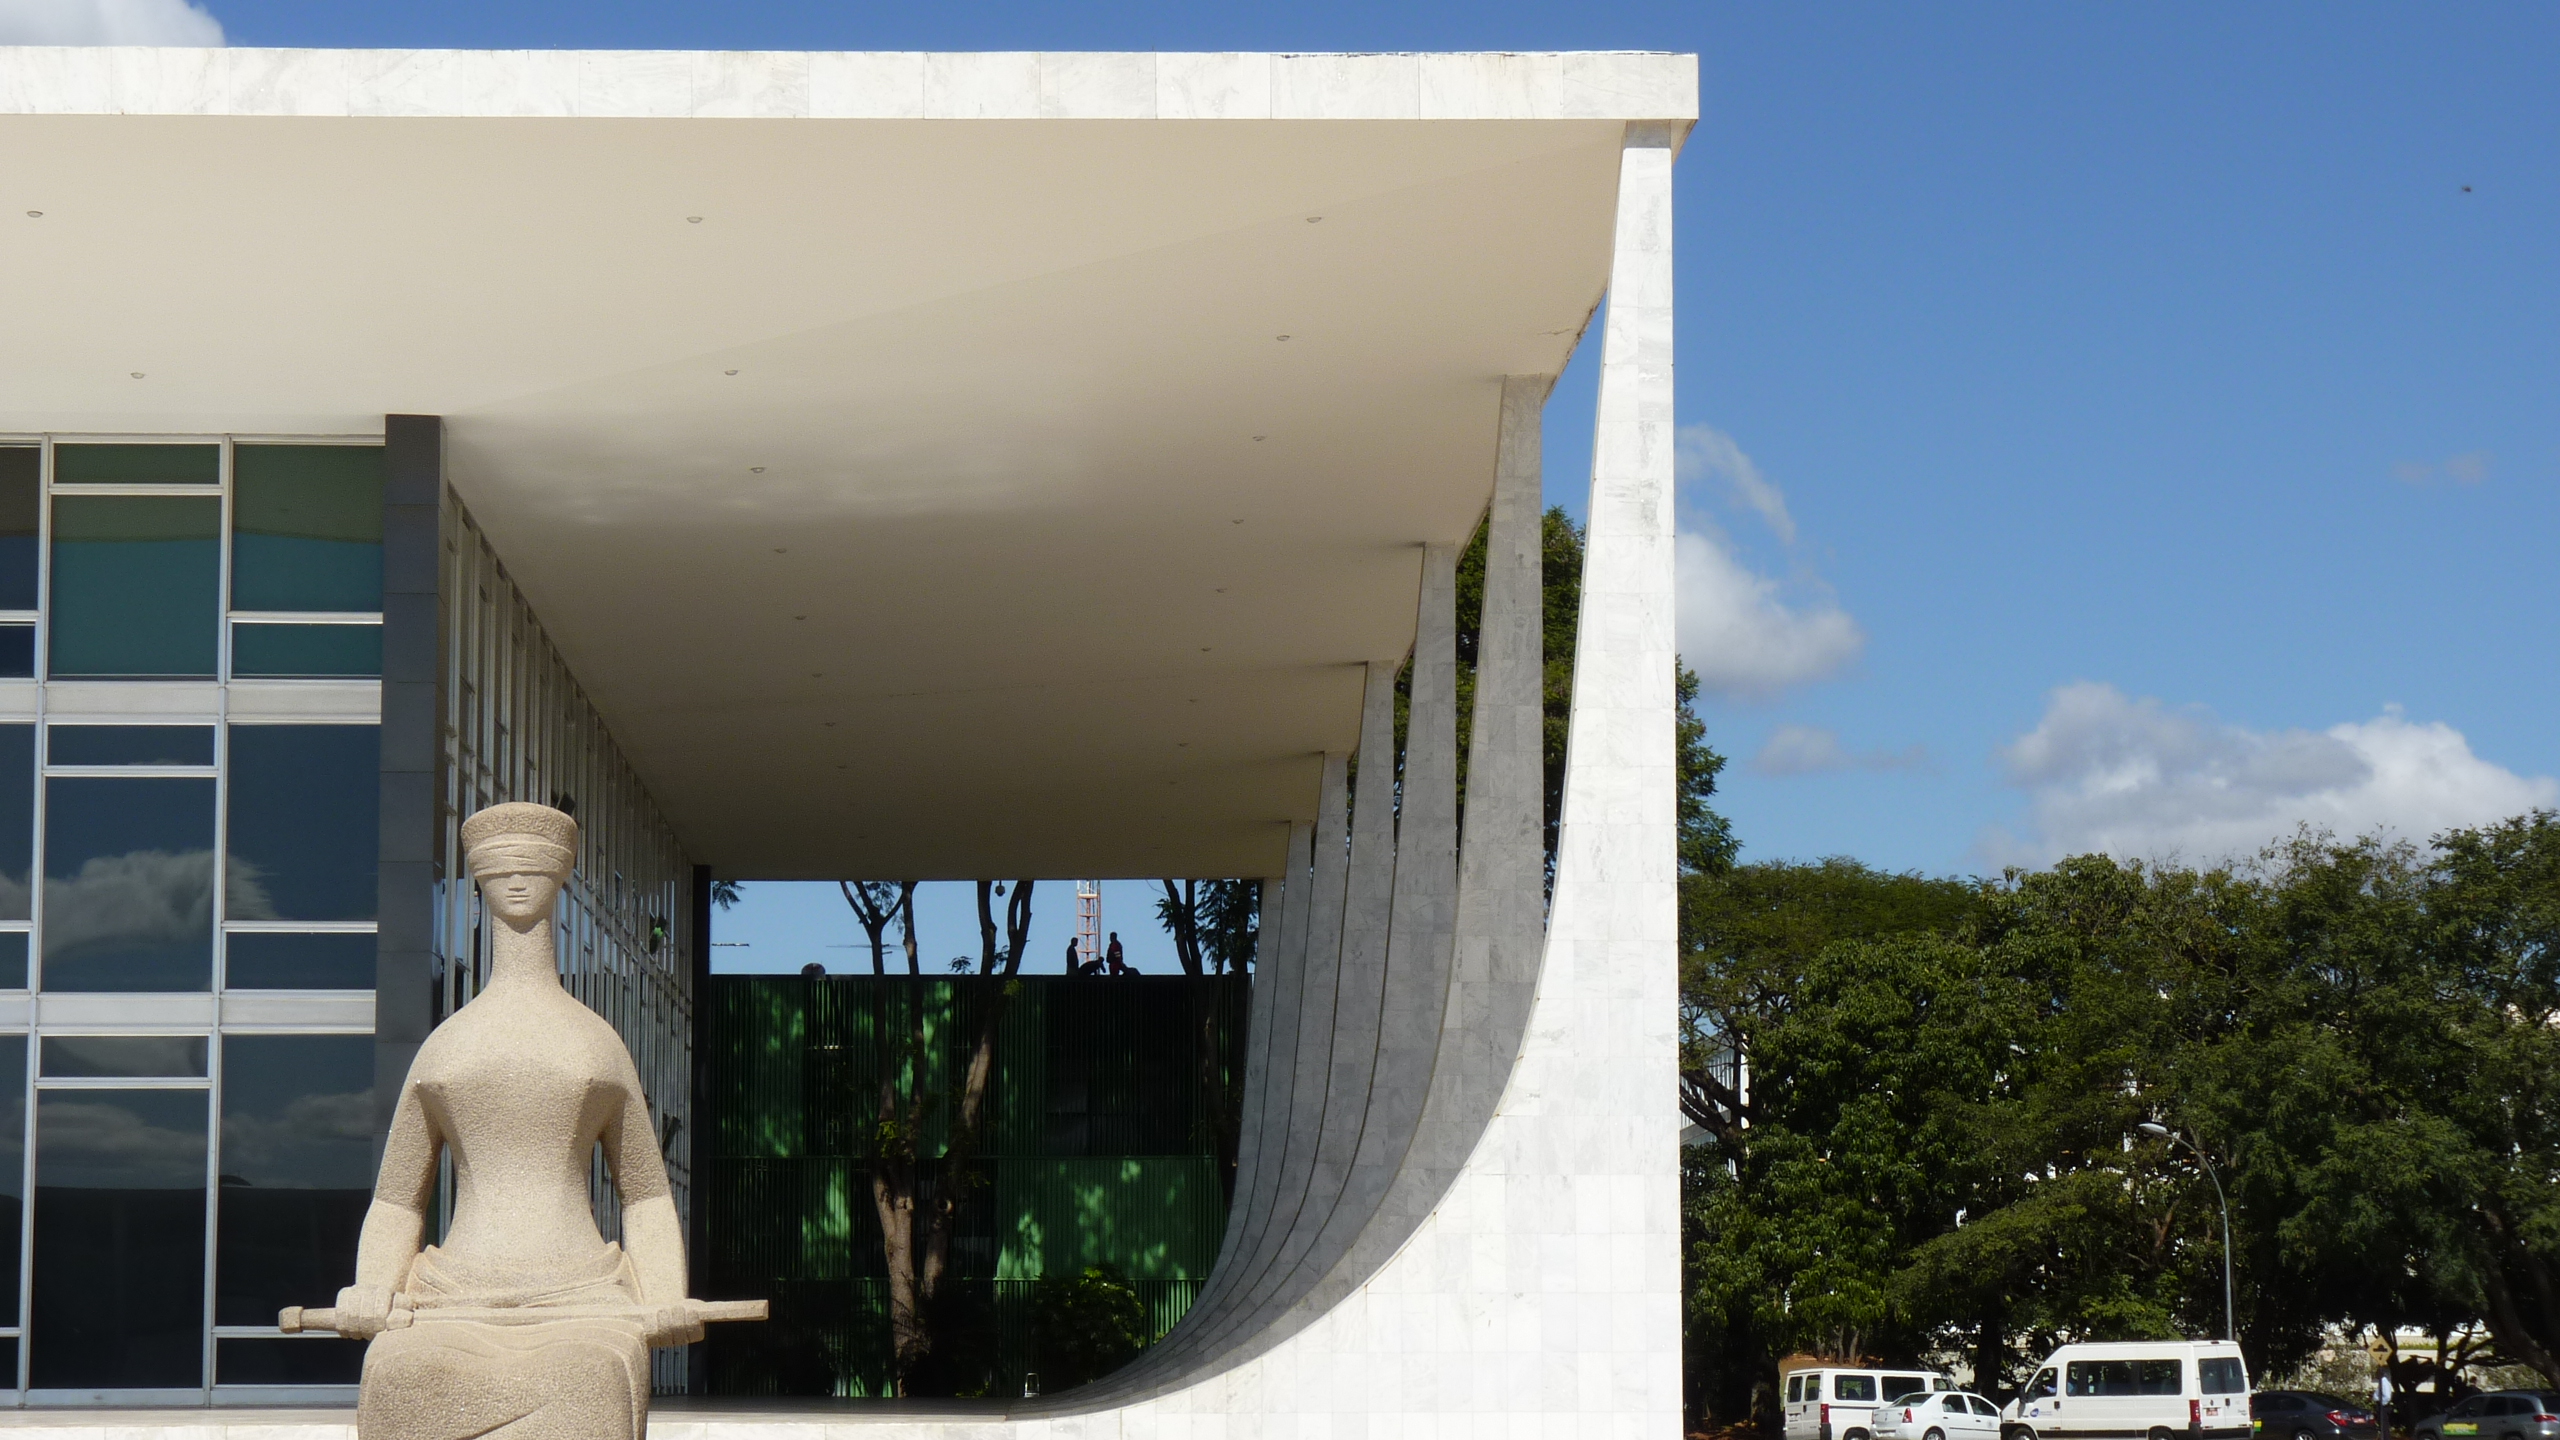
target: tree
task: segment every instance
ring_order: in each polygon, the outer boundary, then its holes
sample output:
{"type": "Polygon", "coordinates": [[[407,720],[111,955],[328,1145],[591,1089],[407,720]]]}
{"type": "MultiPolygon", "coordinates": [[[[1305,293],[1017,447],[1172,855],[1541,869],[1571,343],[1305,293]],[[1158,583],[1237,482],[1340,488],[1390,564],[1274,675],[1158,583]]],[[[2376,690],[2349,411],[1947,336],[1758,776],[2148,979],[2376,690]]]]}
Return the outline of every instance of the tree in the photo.
{"type": "MultiPolygon", "coordinates": [[[[977,1179],[974,1169],[1004,1010],[1013,993],[1031,921],[1034,880],[1020,879],[1011,884],[1000,943],[992,902],[996,882],[978,881],[977,902],[983,948],[977,978],[948,981],[948,991],[918,985],[909,993],[900,1028],[901,1063],[884,1064],[879,1077],[871,1190],[882,1236],[888,1278],[893,1384],[898,1395],[911,1394],[935,1346],[934,1319],[962,1197],[977,1179]],[[967,986],[975,1003],[954,1007],[975,1015],[974,1034],[956,1092],[939,1096],[931,1082],[934,1031],[952,1019],[937,1001],[938,994],[961,1000],[967,986]],[[932,1144],[933,1120],[942,1120],[939,1154],[932,1144]]],[[[914,974],[913,882],[905,882],[896,901],[914,974]]]]}
{"type": "Polygon", "coordinates": [[[884,932],[894,917],[906,918],[906,940],[911,974],[916,968],[912,915],[912,897],[916,882],[839,881],[840,889],[863,929],[869,942],[875,975],[886,974],[884,932]]]}
{"type": "Polygon", "coordinates": [[[1260,884],[1256,881],[1237,879],[1202,881],[1159,880],[1165,894],[1156,903],[1157,916],[1173,941],[1184,972],[1189,975],[1243,973],[1251,960],[1258,927],[1260,884]]]}

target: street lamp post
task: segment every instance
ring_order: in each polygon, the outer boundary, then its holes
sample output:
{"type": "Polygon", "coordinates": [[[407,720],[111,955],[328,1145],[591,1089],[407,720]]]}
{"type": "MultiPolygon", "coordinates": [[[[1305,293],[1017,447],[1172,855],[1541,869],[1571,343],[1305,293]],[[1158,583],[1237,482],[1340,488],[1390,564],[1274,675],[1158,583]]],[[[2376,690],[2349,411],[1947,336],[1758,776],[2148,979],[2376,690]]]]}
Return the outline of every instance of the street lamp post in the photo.
{"type": "Polygon", "coordinates": [[[2143,1121],[2136,1127],[2144,1133],[2168,1140],[2173,1146],[2184,1145],[2199,1161],[2215,1189],[2222,1222],[2222,1255],[2225,1273],[2225,1340],[2235,1340],[2233,1264],[2230,1220],[2228,1203],[2208,1154],[2189,1137],[2157,1122],[2143,1121]]]}

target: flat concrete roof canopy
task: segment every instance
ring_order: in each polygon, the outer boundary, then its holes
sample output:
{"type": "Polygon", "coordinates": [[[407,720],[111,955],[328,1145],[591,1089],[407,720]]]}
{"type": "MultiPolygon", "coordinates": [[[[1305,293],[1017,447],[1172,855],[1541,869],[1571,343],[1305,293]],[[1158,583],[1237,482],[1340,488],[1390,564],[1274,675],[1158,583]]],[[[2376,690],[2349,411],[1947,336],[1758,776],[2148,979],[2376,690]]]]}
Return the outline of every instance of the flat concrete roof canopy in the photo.
{"type": "Polygon", "coordinates": [[[1313,813],[1320,753],[1354,743],[1364,661],[1400,657],[1413,640],[1420,544],[1464,540],[1490,494],[1502,376],[1558,372],[1607,286],[1624,124],[1695,118],[1695,59],[1662,55],[1259,56],[345,52],[1,49],[0,431],[378,433],[385,412],[445,416],[452,478],[693,855],[733,878],[1273,874],[1292,819],[1313,813]]]}

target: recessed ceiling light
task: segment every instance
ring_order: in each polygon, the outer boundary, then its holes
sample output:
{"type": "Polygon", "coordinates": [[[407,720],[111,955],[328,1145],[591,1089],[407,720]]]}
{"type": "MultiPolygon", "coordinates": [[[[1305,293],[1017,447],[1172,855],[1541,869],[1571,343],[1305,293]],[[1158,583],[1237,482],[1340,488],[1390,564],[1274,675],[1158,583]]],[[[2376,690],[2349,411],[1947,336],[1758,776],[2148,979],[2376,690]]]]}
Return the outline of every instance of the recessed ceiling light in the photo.
{"type": "Polygon", "coordinates": [[[1324,217],[1320,215],[1306,217],[1306,223],[1311,224],[1320,223],[1324,217]]]}
{"type": "Polygon", "coordinates": [[[1240,525],[1246,522],[1241,518],[1236,518],[1231,520],[1231,524],[1240,525]]]}
{"type": "Polygon", "coordinates": [[[738,369],[728,369],[723,371],[725,376],[735,376],[740,373],[738,369]]]}
{"type": "Polygon", "coordinates": [[[698,215],[686,217],[688,223],[697,224],[702,223],[703,217],[698,215]]]}
{"type": "Polygon", "coordinates": [[[1223,594],[1227,593],[1226,587],[1217,587],[1214,593],[1223,594]]]}
{"type": "Polygon", "coordinates": [[[1255,435],[1250,438],[1256,443],[1264,441],[1267,437],[1263,435],[1255,435]]]}
{"type": "Polygon", "coordinates": [[[131,377],[137,380],[145,378],[145,372],[129,372],[131,377]]]}
{"type": "Polygon", "coordinates": [[[805,621],[807,617],[806,615],[795,615],[793,618],[797,621],[805,621]]]}
{"type": "Polygon", "coordinates": [[[775,547],[772,553],[779,554],[783,554],[787,553],[787,547],[775,547]]]}
{"type": "Polygon", "coordinates": [[[45,212],[38,210],[27,210],[26,215],[30,218],[41,218],[45,212]]]}
{"type": "Polygon", "coordinates": [[[1292,336],[1288,334],[1281,334],[1276,337],[1277,341],[1285,342],[1290,340],[1292,336]]]}
{"type": "Polygon", "coordinates": [[[1210,653],[1212,648],[1213,647],[1204,646],[1200,648],[1201,653],[1210,653]]]}
{"type": "Polygon", "coordinates": [[[754,466],[750,468],[751,473],[760,474],[765,473],[766,466],[754,466]]]}

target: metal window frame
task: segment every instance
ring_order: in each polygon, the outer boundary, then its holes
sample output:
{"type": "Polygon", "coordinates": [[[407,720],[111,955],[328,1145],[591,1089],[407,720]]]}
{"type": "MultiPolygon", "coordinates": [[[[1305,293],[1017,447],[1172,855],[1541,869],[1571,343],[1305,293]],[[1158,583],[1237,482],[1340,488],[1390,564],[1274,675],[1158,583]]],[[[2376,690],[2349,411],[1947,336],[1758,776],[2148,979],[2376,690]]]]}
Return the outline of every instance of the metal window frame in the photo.
{"type": "MultiPolygon", "coordinates": [[[[19,1081],[25,1099],[18,1325],[0,1326],[0,1337],[17,1340],[17,1366],[0,1380],[0,1408],[265,1405],[346,1403],[355,1392],[347,1386],[222,1386],[215,1343],[242,1328],[213,1325],[220,1215],[224,1036],[236,1034],[371,1035],[349,1023],[346,1001],[372,990],[230,991],[227,986],[227,936],[232,933],[373,933],[379,922],[233,922],[225,912],[230,766],[232,628],[235,623],[381,624],[380,613],[233,611],[232,604],[237,444],[383,445],[382,432],[326,435],[53,433],[0,435],[0,442],[40,448],[36,610],[0,612],[0,624],[31,623],[36,631],[32,713],[6,720],[36,726],[29,919],[0,922],[0,931],[29,934],[28,990],[6,993],[16,1013],[0,1018],[0,1035],[23,1036],[27,1055],[19,1081]],[[87,1390],[31,1389],[31,1313],[35,1247],[36,1103],[42,1091],[82,1089],[202,1090],[208,1097],[199,1387],[87,1390]],[[166,1009],[167,995],[81,994],[83,1009],[112,1015],[121,1000],[132,1003],[136,1018],[46,1021],[39,940],[44,922],[43,845],[47,821],[45,780],[56,776],[214,779],[216,879],[212,895],[213,965],[206,1001],[209,1018],[175,1023],[149,1017],[166,1009]],[[220,515],[216,668],[213,677],[53,677],[50,650],[54,501],[57,495],[218,497],[220,515]],[[204,1077],[41,1077],[41,1040],[48,1034],[203,1035],[209,1047],[204,1077]],[[49,726],[56,723],[210,725],[217,735],[214,763],[207,766],[56,766],[49,764],[49,726]],[[55,446],[79,443],[215,444],[220,448],[216,485],[56,485],[55,446]],[[77,685],[82,693],[77,709],[57,710],[53,690],[58,684],[77,685]],[[250,998],[258,1019],[230,1019],[226,995],[250,998]],[[176,685],[201,693],[203,704],[168,704],[176,685]],[[116,701],[141,701],[128,711],[116,701]]],[[[236,723],[380,725],[375,715],[252,716],[236,723]]],[[[259,685],[380,685],[379,677],[254,677],[259,685]]],[[[250,1329],[245,1338],[282,1334],[250,1329]]]]}

